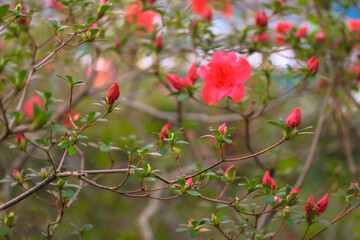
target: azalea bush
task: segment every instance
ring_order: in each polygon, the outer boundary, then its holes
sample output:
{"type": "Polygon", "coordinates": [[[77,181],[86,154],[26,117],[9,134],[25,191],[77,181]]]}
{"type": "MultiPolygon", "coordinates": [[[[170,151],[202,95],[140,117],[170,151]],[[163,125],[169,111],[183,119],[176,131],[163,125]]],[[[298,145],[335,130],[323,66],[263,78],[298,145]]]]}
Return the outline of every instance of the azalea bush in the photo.
{"type": "Polygon", "coordinates": [[[360,71],[360,20],[346,15],[359,7],[357,1],[295,1],[277,0],[261,1],[201,0],[180,1],[162,0],[50,0],[44,1],[0,2],[0,122],[1,200],[0,239],[189,239],[321,239],[358,238],[360,233],[358,208],[360,204],[359,169],[357,144],[360,137],[358,116],[360,71]]]}

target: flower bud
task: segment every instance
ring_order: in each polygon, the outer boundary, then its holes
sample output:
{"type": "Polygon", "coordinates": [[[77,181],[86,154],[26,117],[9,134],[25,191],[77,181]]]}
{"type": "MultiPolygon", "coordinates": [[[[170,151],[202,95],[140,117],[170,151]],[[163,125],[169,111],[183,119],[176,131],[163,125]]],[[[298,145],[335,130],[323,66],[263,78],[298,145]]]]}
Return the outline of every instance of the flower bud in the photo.
{"type": "Polygon", "coordinates": [[[280,199],[282,198],[275,195],[274,198],[274,202],[281,202],[282,199],[280,199]]]}
{"type": "Polygon", "coordinates": [[[307,61],[307,67],[311,74],[315,75],[318,71],[318,67],[319,63],[318,62],[317,55],[316,55],[312,57],[307,61]]]}
{"type": "Polygon", "coordinates": [[[326,193],[322,199],[317,202],[317,205],[315,209],[317,210],[317,211],[316,215],[319,216],[323,213],[324,213],[327,208],[328,204],[328,193],[326,193]]]}
{"type": "Polygon", "coordinates": [[[317,33],[314,37],[314,41],[318,41],[325,42],[326,38],[326,33],[324,32],[321,32],[317,33]]]}
{"type": "Polygon", "coordinates": [[[292,189],[287,197],[288,202],[289,201],[291,200],[293,202],[297,201],[299,197],[299,188],[297,187],[293,189],[292,189]],[[292,199],[292,195],[295,194],[296,192],[296,195],[294,199],[292,199]]]}
{"type": "Polygon", "coordinates": [[[266,172],[263,178],[262,183],[263,184],[268,184],[270,189],[273,190],[275,190],[277,187],[275,182],[271,176],[270,177],[269,171],[266,171],[266,172]]]}
{"type": "Polygon", "coordinates": [[[291,212],[291,210],[289,206],[286,206],[282,211],[282,213],[281,213],[284,218],[289,217],[291,212]]]}
{"type": "Polygon", "coordinates": [[[41,168],[40,175],[40,179],[43,180],[47,178],[48,176],[47,170],[45,168],[41,168]]]}
{"type": "Polygon", "coordinates": [[[218,130],[222,133],[221,134],[225,135],[227,131],[226,123],[224,123],[220,126],[219,126],[218,130]]]}
{"type": "Polygon", "coordinates": [[[219,220],[214,213],[212,213],[210,218],[212,225],[217,226],[221,225],[220,224],[220,221],[219,220]]]}
{"type": "Polygon", "coordinates": [[[305,25],[301,27],[296,31],[295,36],[296,38],[300,39],[304,37],[306,37],[307,33],[307,28],[309,28],[305,25]]]}
{"type": "Polygon", "coordinates": [[[188,74],[188,78],[189,80],[192,84],[193,85],[195,84],[198,78],[197,70],[196,67],[196,63],[194,62],[189,69],[188,74]]]}
{"type": "Polygon", "coordinates": [[[305,204],[305,211],[307,216],[309,216],[311,211],[312,211],[314,207],[313,202],[314,204],[313,194],[311,194],[311,195],[307,201],[308,202],[310,203],[305,204]],[[310,204],[311,203],[313,204],[310,204]]]}
{"type": "Polygon", "coordinates": [[[115,83],[117,82],[113,83],[113,85],[109,88],[106,100],[107,100],[108,104],[108,106],[112,106],[113,103],[117,100],[120,95],[119,87],[117,83],[115,83]]]}
{"type": "Polygon", "coordinates": [[[193,179],[191,178],[187,179],[185,182],[185,186],[187,189],[191,188],[193,181],[193,179]]]}
{"type": "Polygon", "coordinates": [[[295,110],[290,113],[286,121],[286,126],[289,126],[293,128],[294,129],[298,127],[300,125],[301,121],[301,110],[298,108],[295,109],[295,110]]]}
{"type": "Polygon", "coordinates": [[[108,1],[106,0],[101,0],[100,3],[100,5],[104,5],[108,3],[108,1]]]}
{"type": "Polygon", "coordinates": [[[163,40],[161,36],[157,36],[155,40],[155,46],[157,51],[161,51],[163,46],[163,40]]]}
{"type": "Polygon", "coordinates": [[[26,149],[27,141],[24,136],[23,133],[17,133],[15,136],[15,144],[23,150],[25,150],[26,149]]]}
{"type": "Polygon", "coordinates": [[[96,29],[98,29],[98,27],[97,23],[94,23],[93,25],[92,23],[91,30],[96,29]]]}
{"type": "MultiPolygon", "coordinates": [[[[353,193],[355,195],[359,194],[358,193],[358,191],[354,190],[353,193]]],[[[358,187],[359,187],[359,183],[357,182],[355,182],[354,185],[358,187]]],[[[349,189],[353,189],[350,185],[349,189]]]]}
{"type": "Polygon", "coordinates": [[[164,142],[164,138],[168,138],[169,137],[168,134],[166,130],[167,129],[171,131],[171,123],[167,123],[167,124],[163,126],[159,135],[159,138],[161,142],[164,142]]]}
{"type": "Polygon", "coordinates": [[[265,11],[262,11],[261,15],[259,11],[260,10],[256,10],[255,18],[255,22],[256,26],[261,27],[267,27],[268,23],[268,18],[265,11]]]}
{"type": "Polygon", "coordinates": [[[121,43],[121,40],[118,38],[117,38],[114,43],[114,45],[117,49],[120,45],[121,43]]]}
{"type": "Polygon", "coordinates": [[[236,174],[236,170],[232,172],[234,173],[231,175],[229,175],[230,168],[231,169],[236,167],[233,165],[231,165],[231,166],[227,168],[224,175],[228,182],[233,182],[235,179],[236,174]]]}
{"type": "Polygon", "coordinates": [[[191,218],[188,218],[188,224],[191,228],[192,224],[192,220],[193,221],[195,220],[191,218]]]}
{"type": "Polygon", "coordinates": [[[14,169],[12,173],[12,176],[15,181],[20,184],[22,184],[23,180],[21,175],[19,171],[14,169]]]}

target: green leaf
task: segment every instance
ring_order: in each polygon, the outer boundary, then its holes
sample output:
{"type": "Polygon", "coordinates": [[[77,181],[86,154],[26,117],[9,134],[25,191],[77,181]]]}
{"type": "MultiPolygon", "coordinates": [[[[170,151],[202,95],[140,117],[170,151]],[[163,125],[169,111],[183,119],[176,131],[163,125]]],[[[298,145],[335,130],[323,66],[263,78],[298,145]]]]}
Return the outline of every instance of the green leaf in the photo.
{"type": "Polygon", "coordinates": [[[2,21],[2,20],[6,15],[6,14],[9,9],[10,5],[9,4],[5,4],[1,6],[0,7],[0,21],[2,21]]]}
{"type": "Polygon", "coordinates": [[[218,212],[216,215],[217,218],[220,218],[225,215],[231,212],[233,210],[225,210],[218,212]]]}
{"type": "Polygon", "coordinates": [[[0,235],[4,235],[8,234],[9,230],[9,227],[7,226],[1,226],[0,229],[0,235]]]}
{"type": "Polygon", "coordinates": [[[321,219],[316,222],[318,222],[324,226],[328,228],[330,228],[332,225],[328,222],[324,220],[321,219]]]}
{"type": "Polygon", "coordinates": [[[69,146],[68,150],[68,154],[71,156],[75,155],[76,153],[77,152],[75,147],[73,146],[69,146]]]}
{"type": "Polygon", "coordinates": [[[74,196],[74,192],[70,189],[64,189],[63,192],[64,195],[69,198],[73,198],[74,196]]]}
{"type": "Polygon", "coordinates": [[[264,199],[267,204],[272,204],[270,203],[274,202],[274,195],[266,195],[265,194],[264,199]]]}
{"type": "Polygon", "coordinates": [[[67,128],[61,125],[48,125],[50,126],[45,126],[43,129],[50,131],[56,131],[63,132],[67,131],[67,128]]]}
{"type": "Polygon", "coordinates": [[[286,218],[286,223],[290,226],[295,226],[295,221],[294,220],[290,218],[286,218]]]}
{"type": "Polygon", "coordinates": [[[85,224],[82,228],[79,233],[81,234],[79,235],[83,235],[88,232],[93,228],[93,225],[89,224],[85,224]]]}
{"type": "Polygon", "coordinates": [[[187,193],[193,196],[200,196],[200,193],[194,190],[189,190],[185,192],[187,192],[187,193]]]}

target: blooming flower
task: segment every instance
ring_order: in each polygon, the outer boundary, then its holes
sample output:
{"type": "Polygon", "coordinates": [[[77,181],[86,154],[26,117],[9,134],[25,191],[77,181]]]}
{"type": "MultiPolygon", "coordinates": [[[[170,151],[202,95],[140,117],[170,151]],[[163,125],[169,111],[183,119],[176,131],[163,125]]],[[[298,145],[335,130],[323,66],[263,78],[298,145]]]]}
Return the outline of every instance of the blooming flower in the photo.
{"type": "Polygon", "coordinates": [[[238,59],[235,52],[231,52],[225,53],[221,51],[218,51],[213,54],[211,61],[208,64],[208,66],[201,66],[198,74],[201,76],[205,84],[202,89],[202,98],[209,106],[221,100],[225,96],[227,95],[232,98],[235,103],[237,103],[241,101],[245,94],[245,88],[243,84],[247,81],[251,74],[252,69],[249,63],[246,59],[242,58],[238,59]]]}
{"type": "Polygon", "coordinates": [[[307,67],[310,72],[310,73],[315,74],[317,73],[318,69],[318,64],[319,64],[318,62],[317,55],[316,55],[312,57],[307,61],[307,67]]]}
{"type": "Polygon", "coordinates": [[[275,182],[271,176],[270,177],[269,171],[266,171],[266,172],[263,178],[262,183],[263,184],[268,184],[271,190],[275,190],[277,187],[275,182]]]}
{"type": "Polygon", "coordinates": [[[216,6],[216,9],[221,9],[221,13],[227,17],[231,16],[233,12],[233,5],[232,5],[230,0],[191,0],[192,10],[193,8],[194,13],[200,15],[203,19],[207,20],[211,20],[212,18],[212,11],[210,7],[210,3],[216,6]]]}
{"type": "Polygon", "coordinates": [[[153,32],[154,30],[154,25],[159,24],[161,20],[161,19],[160,15],[156,12],[151,10],[142,11],[142,4],[140,0],[139,0],[133,4],[126,9],[125,8],[126,19],[129,24],[135,23],[137,27],[141,28],[145,28],[147,32],[153,32]]]}
{"type": "Polygon", "coordinates": [[[293,129],[298,127],[300,125],[301,121],[301,110],[298,108],[295,109],[295,110],[290,113],[286,121],[286,126],[289,126],[293,128],[293,129]]]}
{"type": "Polygon", "coordinates": [[[220,126],[219,126],[218,130],[224,135],[227,131],[226,123],[224,123],[220,126]]]}
{"type": "Polygon", "coordinates": [[[268,41],[269,39],[268,34],[265,32],[260,34],[255,34],[251,36],[251,41],[255,43],[263,43],[268,41]]]}
{"type": "Polygon", "coordinates": [[[255,22],[256,26],[261,27],[267,27],[268,23],[268,18],[265,11],[262,11],[262,13],[259,12],[259,10],[256,10],[255,18],[255,22]]]}
{"type": "Polygon", "coordinates": [[[182,80],[176,75],[168,73],[166,73],[166,75],[168,79],[170,85],[174,91],[178,91],[182,89],[187,88],[195,84],[195,83],[197,79],[196,65],[197,64],[193,63],[190,68],[188,72],[188,77],[186,77],[184,76],[182,80]]]}
{"type": "Polygon", "coordinates": [[[291,29],[292,28],[291,23],[287,22],[280,22],[280,21],[275,23],[275,38],[276,42],[280,45],[284,45],[285,43],[285,39],[281,37],[283,35],[287,35],[288,33],[291,29]]]}
{"type": "Polygon", "coordinates": [[[25,103],[23,107],[23,112],[26,117],[30,119],[33,119],[34,117],[33,112],[33,108],[34,104],[38,106],[39,108],[42,103],[42,100],[40,96],[36,95],[34,95],[28,99],[25,103]]]}
{"type": "Polygon", "coordinates": [[[317,33],[314,37],[314,41],[320,41],[324,42],[326,39],[326,33],[324,32],[321,32],[317,33]]]}
{"type": "Polygon", "coordinates": [[[307,203],[305,206],[305,210],[306,214],[307,215],[309,216],[311,211],[312,211],[314,207],[313,202],[314,204],[313,194],[311,194],[311,195],[307,201],[308,202],[313,203],[311,204],[307,203]]]}
{"type": "MultiPolygon", "coordinates": [[[[73,126],[71,122],[70,123],[69,115],[69,111],[66,111],[66,112],[63,117],[62,120],[62,125],[68,127],[68,128],[72,128],[73,126]]],[[[73,121],[75,121],[79,120],[81,115],[78,113],[74,113],[73,109],[72,111],[71,109],[71,116],[73,121]]]]}
{"type": "Polygon", "coordinates": [[[115,83],[117,82],[113,83],[113,85],[109,88],[108,93],[106,98],[109,106],[110,106],[117,100],[120,95],[119,87],[117,83],[115,83]]]}
{"type": "Polygon", "coordinates": [[[360,31],[360,20],[358,19],[351,19],[347,21],[347,25],[349,29],[350,30],[356,32],[360,31]]]}
{"type": "Polygon", "coordinates": [[[59,10],[61,10],[65,8],[65,6],[61,3],[55,0],[48,0],[48,4],[51,8],[59,10]]]}
{"type": "Polygon", "coordinates": [[[164,142],[164,138],[168,138],[168,134],[166,130],[167,129],[171,131],[171,123],[167,123],[166,126],[165,124],[161,130],[160,135],[159,133],[159,138],[161,142],[164,142]]]}
{"type": "Polygon", "coordinates": [[[296,31],[295,36],[296,38],[301,39],[302,37],[306,37],[307,33],[307,29],[308,29],[307,25],[305,25],[301,27],[296,31]]]}
{"type": "Polygon", "coordinates": [[[328,202],[328,193],[326,193],[324,197],[320,200],[317,203],[317,205],[315,209],[317,210],[317,211],[316,215],[318,216],[325,212],[326,208],[327,210],[328,202]]]}

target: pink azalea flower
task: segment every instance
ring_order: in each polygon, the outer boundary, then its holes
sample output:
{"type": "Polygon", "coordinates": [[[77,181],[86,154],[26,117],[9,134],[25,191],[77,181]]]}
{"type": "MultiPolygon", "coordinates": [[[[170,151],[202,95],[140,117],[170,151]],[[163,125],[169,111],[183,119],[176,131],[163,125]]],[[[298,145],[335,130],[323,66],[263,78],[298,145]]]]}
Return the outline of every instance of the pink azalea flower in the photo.
{"type": "Polygon", "coordinates": [[[148,33],[149,31],[149,33],[154,31],[154,25],[159,24],[161,20],[161,19],[160,15],[156,12],[151,10],[142,11],[142,4],[140,0],[139,0],[133,4],[126,9],[125,10],[126,15],[126,19],[129,24],[135,23],[137,27],[141,28],[145,28],[148,33]]]}
{"type": "Polygon", "coordinates": [[[37,95],[34,95],[28,99],[25,103],[23,107],[23,113],[27,118],[32,119],[34,118],[33,111],[33,104],[36,104],[39,108],[42,103],[42,101],[41,97],[37,95]]]}
{"type": "Polygon", "coordinates": [[[232,98],[235,103],[237,103],[241,101],[245,94],[245,89],[244,84],[249,78],[251,74],[252,69],[249,63],[246,59],[242,58],[238,59],[235,52],[230,52],[226,53],[221,51],[216,51],[213,55],[211,60],[207,66],[201,66],[198,74],[203,80],[205,84],[202,89],[202,98],[208,105],[212,105],[217,102],[221,100],[226,95],[232,98]]]}

